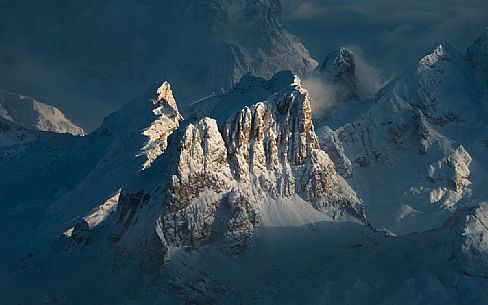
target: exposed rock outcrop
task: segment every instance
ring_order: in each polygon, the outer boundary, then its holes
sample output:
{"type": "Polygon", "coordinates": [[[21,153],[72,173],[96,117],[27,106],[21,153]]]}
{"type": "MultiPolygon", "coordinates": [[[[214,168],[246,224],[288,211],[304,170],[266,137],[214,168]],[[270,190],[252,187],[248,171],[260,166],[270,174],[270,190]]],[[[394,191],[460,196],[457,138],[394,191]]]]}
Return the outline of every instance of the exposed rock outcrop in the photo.
{"type": "MultiPolygon", "coordinates": [[[[167,150],[161,155],[157,155],[150,167],[143,171],[138,181],[134,181],[121,195],[109,238],[110,242],[129,252],[152,248],[140,255],[143,269],[147,269],[159,260],[160,264],[167,259],[171,248],[197,249],[215,240],[224,253],[232,255],[245,250],[252,241],[255,230],[259,228],[266,203],[276,200],[294,201],[298,197],[331,219],[342,220],[366,221],[356,194],[343,178],[337,174],[334,164],[329,157],[320,147],[313,123],[309,95],[301,86],[299,78],[288,72],[288,76],[282,75],[282,92],[276,92],[268,99],[245,107],[221,122],[206,117],[179,125],[179,121],[170,121],[160,125],[151,125],[155,133],[166,134],[164,129],[172,126],[177,128],[164,144],[165,138],[152,137],[156,143],[167,150]],[[134,240],[140,246],[136,247],[129,242],[134,240]]],[[[173,99],[164,97],[162,107],[173,105],[170,109],[176,110],[173,99]]]]}
{"type": "Polygon", "coordinates": [[[154,99],[152,101],[155,107],[152,111],[156,117],[156,118],[147,129],[145,129],[143,133],[148,139],[144,146],[141,149],[141,154],[146,155],[147,159],[143,166],[144,170],[151,166],[155,159],[163,153],[167,146],[167,139],[171,133],[175,131],[178,127],[183,118],[179,112],[171,90],[170,83],[164,82],[157,90],[158,96],[154,99]]]}

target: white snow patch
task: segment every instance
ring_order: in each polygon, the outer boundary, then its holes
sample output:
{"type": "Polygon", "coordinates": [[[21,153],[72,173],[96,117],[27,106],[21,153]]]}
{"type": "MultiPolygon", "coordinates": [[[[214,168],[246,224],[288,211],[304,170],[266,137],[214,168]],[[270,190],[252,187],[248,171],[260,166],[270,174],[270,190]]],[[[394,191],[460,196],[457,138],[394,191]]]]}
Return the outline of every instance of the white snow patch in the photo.
{"type": "MultiPolygon", "coordinates": [[[[111,213],[115,211],[118,205],[119,197],[120,197],[121,189],[118,189],[114,195],[107,199],[104,203],[92,210],[92,213],[82,218],[88,223],[90,229],[94,228],[104,221],[111,213]]],[[[74,227],[72,227],[63,233],[66,237],[71,237],[74,227]]]]}

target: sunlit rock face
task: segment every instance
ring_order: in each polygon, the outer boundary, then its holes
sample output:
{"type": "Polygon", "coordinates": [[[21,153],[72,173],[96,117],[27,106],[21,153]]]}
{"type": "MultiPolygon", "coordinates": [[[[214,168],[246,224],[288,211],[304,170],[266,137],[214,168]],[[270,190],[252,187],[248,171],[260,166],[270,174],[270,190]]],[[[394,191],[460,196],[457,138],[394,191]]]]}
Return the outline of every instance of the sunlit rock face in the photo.
{"type": "Polygon", "coordinates": [[[155,114],[155,119],[148,128],[145,129],[143,133],[148,139],[144,146],[141,149],[141,154],[145,155],[147,159],[143,166],[145,169],[149,168],[156,158],[162,154],[167,147],[167,139],[178,127],[183,118],[179,112],[169,83],[165,82],[157,89],[157,97],[152,100],[155,108],[151,111],[155,114]]]}

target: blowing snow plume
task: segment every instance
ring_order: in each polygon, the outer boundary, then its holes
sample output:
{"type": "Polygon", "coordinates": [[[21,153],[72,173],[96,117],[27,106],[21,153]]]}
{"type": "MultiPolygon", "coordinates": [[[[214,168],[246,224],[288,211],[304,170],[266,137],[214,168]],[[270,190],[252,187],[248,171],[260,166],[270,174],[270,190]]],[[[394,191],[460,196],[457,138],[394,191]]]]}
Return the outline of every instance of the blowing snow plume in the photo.
{"type": "Polygon", "coordinates": [[[337,98],[337,89],[333,84],[326,82],[319,77],[315,76],[312,76],[302,81],[303,87],[307,89],[311,97],[312,108],[315,115],[321,116],[326,114],[332,109],[339,104],[339,100],[337,98]]]}
{"type": "Polygon", "coordinates": [[[353,46],[349,46],[348,49],[351,50],[354,55],[355,65],[355,73],[357,78],[358,84],[358,92],[360,100],[372,99],[377,91],[381,88],[388,82],[393,78],[390,76],[385,76],[383,72],[377,67],[368,62],[365,58],[360,48],[353,46]]]}
{"type": "Polygon", "coordinates": [[[303,83],[311,95],[314,111],[317,115],[322,116],[337,106],[345,102],[352,100],[364,100],[373,98],[376,91],[385,84],[385,78],[382,77],[380,71],[365,60],[358,48],[353,47],[349,48],[340,48],[327,54],[321,64],[314,71],[311,76],[305,79],[303,83]]]}

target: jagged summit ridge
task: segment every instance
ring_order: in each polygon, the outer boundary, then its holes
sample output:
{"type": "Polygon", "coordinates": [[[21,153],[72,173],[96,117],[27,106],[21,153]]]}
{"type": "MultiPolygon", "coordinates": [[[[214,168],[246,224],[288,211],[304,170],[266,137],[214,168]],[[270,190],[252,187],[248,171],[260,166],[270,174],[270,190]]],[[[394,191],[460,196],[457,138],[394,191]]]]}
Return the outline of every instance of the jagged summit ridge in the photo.
{"type": "Polygon", "coordinates": [[[167,139],[170,134],[178,128],[179,124],[183,119],[182,115],[180,114],[172,93],[170,84],[164,81],[157,91],[158,96],[151,100],[155,107],[152,111],[156,117],[149,127],[144,130],[143,133],[148,139],[144,146],[141,149],[141,154],[146,155],[147,159],[143,166],[144,170],[151,166],[155,159],[163,153],[167,146],[167,139]]]}
{"type": "Polygon", "coordinates": [[[259,101],[270,100],[279,95],[288,95],[294,90],[304,90],[301,84],[301,79],[288,69],[275,74],[269,79],[262,78],[249,73],[243,76],[239,82],[230,90],[226,93],[221,95],[207,97],[191,105],[188,111],[190,119],[197,119],[203,116],[210,116],[216,119],[220,123],[224,122],[229,117],[243,108],[252,106],[259,101]]]}
{"type": "MultiPolygon", "coordinates": [[[[273,196],[291,196],[298,193],[304,200],[319,201],[326,196],[333,203],[334,192],[338,191],[339,197],[343,194],[340,185],[340,180],[336,174],[334,165],[326,153],[320,149],[313,125],[310,98],[306,90],[301,87],[299,78],[295,77],[291,85],[292,91],[289,95],[276,96],[274,100],[269,102],[261,102],[251,107],[246,107],[225,122],[223,134],[227,145],[231,164],[237,179],[244,183],[254,183],[254,187],[259,187],[273,196]],[[314,175],[324,175],[319,178],[314,175]]],[[[350,200],[354,201],[355,194],[350,191],[350,200]]]]}
{"type": "MultiPolygon", "coordinates": [[[[121,193],[118,205],[110,226],[109,241],[134,257],[142,257],[139,263],[146,267],[163,264],[174,248],[196,249],[215,241],[225,254],[237,254],[249,247],[253,240],[254,232],[260,228],[263,219],[267,219],[268,205],[274,205],[278,202],[304,202],[312,210],[331,220],[350,220],[358,222],[366,222],[358,197],[344,179],[337,174],[333,163],[325,152],[320,148],[313,124],[309,93],[301,87],[299,78],[289,72],[279,74],[279,79],[288,79],[288,83],[278,92],[238,111],[220,122],[206,116],[180,125],[173,121],[164,125],[176,128],[169,137],[166,150],[156,157],[148,168],[132,181],[121,193]],[[130,244],[135,239],[138,246],[130,244]]],[[[168,105],[172,102],[168,84],[164,84],[158,91],[163,106],[168,106],[176,119],[176,110],[168,105]]],[[[251,87],[245,94],[255,94],[251,87]]]]}

